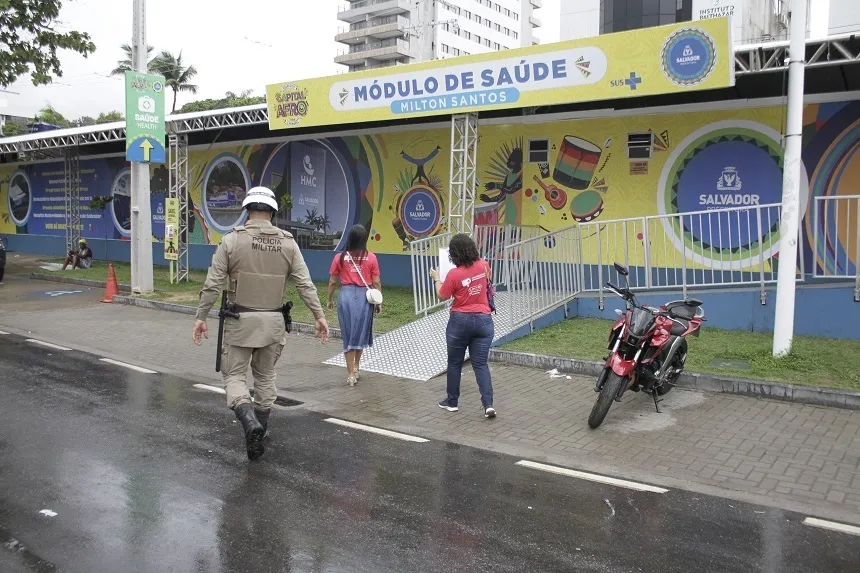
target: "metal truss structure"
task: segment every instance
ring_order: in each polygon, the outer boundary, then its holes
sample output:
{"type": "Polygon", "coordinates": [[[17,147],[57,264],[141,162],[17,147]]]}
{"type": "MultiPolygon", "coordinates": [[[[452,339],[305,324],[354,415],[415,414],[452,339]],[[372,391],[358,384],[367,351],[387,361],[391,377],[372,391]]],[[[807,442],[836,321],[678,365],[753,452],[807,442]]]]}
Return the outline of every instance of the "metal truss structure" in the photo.
{"type": "Polygon", "coordinates": [[[474,209],[477,166],[478,126],[478,113],[452,115],[451,132],[450,180],[448,207],[448,228],[451,233],[467,233],[471,235],[474,227],[474,209]]]}
{"type": "Polygon", "coordinates": [[[80,237],[81,227],[80,188],[80,158],[78,146],[65,148],[64,165],[65,232],[67,252],[77,250],[80,237]]]}
{"type": "MultiPolygon", "coordinates": [[[[788,61],[789,41],[780,41],[740,46],[736,47],[734,52],[735,70],[736,75],[788,70],[788,61]]],[[[860,43],[856,36],[848,34],[821,39],[809,39],[806,43],[808,57],[806,67],[817,67],[856,63],[860,63],[860,43]]]]}
{"type": "Polygon", "coordinates": [[[124,141],[126,133],[125,122],[89,127],[67,129],[4,139],[0,139],[0,153],[13,153],[26,154],[43,152],[47,150],[73,147],[84,145],[120,141],[124,141]]]}
{"type": "Polygon", "coordinates": [[[268,112],[265,104],[239,108],[218,110],[201,114],[184,114],[167,118],[168,124],[167,129],[168,133],[190,133],[218,129],[268,123],[268,112]]]}
{"type": "Polygon", "coordinates": [[[179,224],[177,245],[178,255],[174,277],[177,283],[188,280],[189,260],[189,245],[188,241],[189,223],[189,205],[188,182],[189,165],[188,154],[188,134],[169,134],[168,139],[168,151],[169,197],[178,199],[179,215],[179,224]]]}

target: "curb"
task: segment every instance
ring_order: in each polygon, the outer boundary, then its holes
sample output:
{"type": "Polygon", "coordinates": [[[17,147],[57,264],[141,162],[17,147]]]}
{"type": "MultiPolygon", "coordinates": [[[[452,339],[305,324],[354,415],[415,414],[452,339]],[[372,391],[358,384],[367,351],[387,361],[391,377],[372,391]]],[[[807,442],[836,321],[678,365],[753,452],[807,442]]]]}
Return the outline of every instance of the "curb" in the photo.
{"type": "MultiPolygon", "coordinates": [[[[685,372],[680,377],[678,387],[708,392],[731,394],[853,410],[860,410],[860,392],[801,386],[771,382],[750,380],[706,374],[690,373],[685,372]]],[[[603,362],[575,359],[495,349],[491,349],[489,358],[492,361],[548,370],[555,368],[570,374],[597,376],[603,368],[603,362]]]]}
{"type": "MultiPolygon", "coordinates": [[[[37,280],[90,287],[93,288],[105,288],[106,284],[104,281],[100,281],[87,279],[81,279],[70,277],[50,275],[39,273],[30,273],[29,278],[32,280],[37,280]]],[[[117,284],[120,292],[130,293],[132,288],[128,285],[117,284]]]]}
{"type": "MultiPolygon", "coordinates": [[[[130,296],[124,296],[116,295],[112,298],[114,303],[119,304],[154,310],[179,313],[192,316],[196,315],[197,308],[191,306],[173,303],[158,301],[130,296]]],[[[292,322],[292,333],[298,333],[310,335],[314,335],[314,325],[298,322],[292,322]]],[[[339,328],[329,327],[329,339],[341,339],[342,336],[339,328]]],[[[218,311],[214,309],[209,312],[208,318],[218,320],[218,311]]]]}

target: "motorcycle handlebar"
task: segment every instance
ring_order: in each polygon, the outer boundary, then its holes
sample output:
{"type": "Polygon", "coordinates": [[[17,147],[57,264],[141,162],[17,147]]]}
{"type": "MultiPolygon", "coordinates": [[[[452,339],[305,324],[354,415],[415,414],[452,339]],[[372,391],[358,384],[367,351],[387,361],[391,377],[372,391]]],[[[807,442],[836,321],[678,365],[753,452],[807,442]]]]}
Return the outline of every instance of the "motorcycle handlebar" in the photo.
{"type": "Polygon", "coordinates": [[[609,289],[615,292],[624,298],[628,298],[631,294],[629,290],[617,286],[610,282],[607,282],[606,285],[609,289]]]}

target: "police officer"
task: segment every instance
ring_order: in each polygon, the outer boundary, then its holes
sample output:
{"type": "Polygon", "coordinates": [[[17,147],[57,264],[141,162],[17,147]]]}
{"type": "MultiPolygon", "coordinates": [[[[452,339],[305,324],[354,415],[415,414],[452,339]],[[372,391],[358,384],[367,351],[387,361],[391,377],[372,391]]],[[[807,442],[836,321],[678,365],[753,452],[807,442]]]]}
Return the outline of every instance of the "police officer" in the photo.
{"type": "Polygon", "coordinates": [[[225,319],[221,369],[225,387],[228,407],[232,409],[244,429],[248,458],[254,460],[264,453],[263,441],[272,405],[276,399],[275,366],[286,343],[285,319],[281,311],[287,279],[292,278],[297,285],[300,297],[316,318],[315,333],[326,343],[329,331],[317,292],[301,253],[291,234],[273,225],[271,221],[278,208],[274,193],[266,187],[254,187],[248,191],[242,205],[249,213],[245,224],[224,235],[213,257],[200,297],[192,339],[199,346],[202,336],[208,338],[206,319],[221,290],[225,279],[229,278],[228,299],[240,317],[225,319]],[[253,371],[255,392],[252,406],[246,382],[249,363],[253,371]]]}

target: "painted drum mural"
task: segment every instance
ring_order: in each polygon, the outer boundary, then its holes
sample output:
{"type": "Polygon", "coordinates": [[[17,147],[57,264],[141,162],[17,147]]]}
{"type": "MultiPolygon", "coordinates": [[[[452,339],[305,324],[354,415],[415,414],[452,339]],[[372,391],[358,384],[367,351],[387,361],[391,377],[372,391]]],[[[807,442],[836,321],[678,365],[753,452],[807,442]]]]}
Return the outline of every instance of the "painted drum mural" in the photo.
{"type": "MultiPolygon", "coordinates": [[[[514,225],[539,231],[584,224],[595,234],[606,220],[658,216],[649,232],[652,263],[670,265],[685,251],[691,264],[727,269],[773,267],[778,263],[778,209],[763,208],[753,218],[725,212],[708,218],[708,225],[687,214],[780,203],[783,154],[780,136],[785,110],[781,107],[735,110],[661,114],[542,123],[481,126],[479,135],[476,223],[480,225],[514,225]]],[[[438,234],[447,228],[450,131],[440,128],[282,142],[230,144],[190,150],[190,190],[194,213],[189,235],[192,243],[217,244],[223,234],[244,221],[240,203],[249,187],[262,184],[274,190],[282,209],[276,221],[304,238],[306,248],[334,250],[342,246],[344,231],[357,222],[368,227],[374,252],[406,253],[410,241],[438,234]]],[[[834,241],[815,245],[814,197],[854,195],[860,187],[860,101],[806,106],[804,114],[803,238],[806,260],[854,271],[858,255],[853,233],[840,238],[847,213],[819,218],[819,229],[830,226],[834,241]]],[[[63,162],[0,165],[0,234],[64,235],[63,162]]],[[[130,215],[128,166],[121,156],[82,159],[82,236],[127,240],[130,215]],[[113,196],[104,212],[89,206],[94,196],[113,196]]],[[[161,239],[167,176],[164,166],[152,169],[153,234],[161,239]]],[[[554,258],[554,243],[546,241],[539,256],[554,258]]],[[[631,227],[628,240],[642,242],[641,234],[631,227]]],[[[641,264],[645,245],[628,263],[641,264]]]]}

